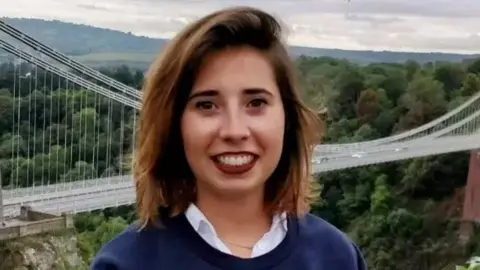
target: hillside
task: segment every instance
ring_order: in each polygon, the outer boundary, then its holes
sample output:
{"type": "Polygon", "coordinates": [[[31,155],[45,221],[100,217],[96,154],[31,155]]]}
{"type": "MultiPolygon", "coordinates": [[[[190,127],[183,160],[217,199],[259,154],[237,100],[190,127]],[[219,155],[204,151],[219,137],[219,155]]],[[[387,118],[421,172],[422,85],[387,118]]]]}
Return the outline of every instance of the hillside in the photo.
{"type": "MultiPolygon", "coordinates": [[[[48,21],[36,19],[21,19],[5,18],[5,21],[60,51],[72,56],[83,62],[93,66],[127,64],[133,67],[144,68],[151,62],[155,55],[168,40],[136,36],[129,33],[58,21],[48,21]]],[[[459,62],[464,59],[475,57],[470,55],[439,53],[427,53],[358,51],[291,46],[291,51],[294,56],[304,55],[314,57],[324,56],[347,60],[363,64],[377,62],[401,63],[411,59],[421,63],[440,61],[459,62]]]]}
{"type": "Polygon", "coordinates": [[[61,269],[78,270],[89,269],[81,255],[82,251],[79,244],[77,237],[73,231],[66,231],[64,232],[59,232],[49,235],[39,235],[20,238],[6,242],[0,242],[0,270],[15,270],[34,269],[38,270],[43,269],[59,270],[61,269]]]}

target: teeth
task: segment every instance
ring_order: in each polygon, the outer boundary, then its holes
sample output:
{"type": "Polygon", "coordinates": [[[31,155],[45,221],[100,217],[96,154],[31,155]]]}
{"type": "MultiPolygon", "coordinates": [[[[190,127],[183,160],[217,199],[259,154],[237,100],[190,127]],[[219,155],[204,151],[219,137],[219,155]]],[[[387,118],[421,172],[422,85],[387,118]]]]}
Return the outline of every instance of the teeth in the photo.
{"type": "Polygon", "coordinates": [[[232,166],[239,166],[244,165],[249,163],[253,160],[253,156],[251,155],[242,155],[240,156],[220,156],[217,158],[220,163],[232,166]]]}

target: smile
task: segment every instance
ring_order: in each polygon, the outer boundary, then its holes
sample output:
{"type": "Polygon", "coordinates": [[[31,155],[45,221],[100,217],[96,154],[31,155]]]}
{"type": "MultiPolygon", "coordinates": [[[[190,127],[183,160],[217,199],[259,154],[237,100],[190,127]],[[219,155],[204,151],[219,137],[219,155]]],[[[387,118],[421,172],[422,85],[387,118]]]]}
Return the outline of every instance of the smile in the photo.
{"type": "Polygon", "coordinates": [[[239,166],[247,164],[251,162],[254,158],[254,156],[252,155],[242,155],[234,156],[230,155],[227,155],[223,156],[218,156],[217,158],[218,162],[219,162],[226,165],[235,166],[239,166]]]}
{"type": "Polygon", "coordinates": [[[249,153],[241,153],[237,154],[228,154],[218,155],[213,158],[216,166],[220,171],[226,174],[240,174],[245,173],[252,169],[256,163],[257,157],[256,155],[249,153]]]}

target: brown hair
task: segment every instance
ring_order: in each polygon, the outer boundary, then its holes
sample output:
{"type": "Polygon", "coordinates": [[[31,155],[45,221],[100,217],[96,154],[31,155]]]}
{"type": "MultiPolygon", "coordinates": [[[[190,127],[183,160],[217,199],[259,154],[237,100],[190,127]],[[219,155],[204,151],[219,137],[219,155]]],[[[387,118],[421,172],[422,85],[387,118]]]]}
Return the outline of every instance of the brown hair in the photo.
{"type": "Polygon", "coordinates": [[[143,88],[143,103],[141,108],[134,165],[134,176],[136,183],[137,210],[140,222],[145,225],[158,220],[160,209],[168,209],[169,215],[176,215],[184,211],[195,198],[195,183],[183,149],[180,128],[180,119],[202,60],[209,54],[228,48],[244,46],[250,46],[264,53],[270,61],[275,74],[285,110],[286,126],[282,156],[276,169],[267,183],[265,198],[267,208],[272,214],[285,211],[290,214],[299,215],[308,211],[314,197],[310,172],[310,161],[312,149],[318,134],[321,130],[318,119],[315,114],[305,107],[299,99],[291,61],[281,37],[281,26],[274,17],[258,9],[246,7],[235,7],[215,12],[191,24],[174,38],[152,65],[143,88]]]}

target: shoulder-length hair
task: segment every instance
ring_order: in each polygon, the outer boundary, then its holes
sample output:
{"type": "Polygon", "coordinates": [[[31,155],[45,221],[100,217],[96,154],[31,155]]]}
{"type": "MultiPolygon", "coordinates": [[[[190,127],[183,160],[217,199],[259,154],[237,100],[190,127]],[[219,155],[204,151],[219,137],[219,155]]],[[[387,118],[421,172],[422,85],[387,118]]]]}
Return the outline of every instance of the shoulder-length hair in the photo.
{"type": "Polygon", "coordinates": [[[285,129],[283,151],[278,166],[266,184],[265,205],[271,214],[282,212],[297,215],[307,212],[314,198],[310,170],[311,153],[321,131],[320,123],[315,114],[304,106],[299,97],[294,76],[293,65],[281,36],[282,28],[279,22],[272,16],[255,8],[243,7],[235,7],[215,12],[191,24],[174,38],[152,65],[148,73],[143,89],[143,98],[139,121],[135,159],[133,165],[134,177],[136,184],[136,201],[139,220],[143,225],[159,222],[159,209],[168,209],[168,215],[173,216],[183,212],[195,199],[195,180],[186,159],[181,137],[180,120],[201,62],[208,55],[229,48],[249,46],[263,53],[271,63],[280,92],[285,112],[285,129]]]}

